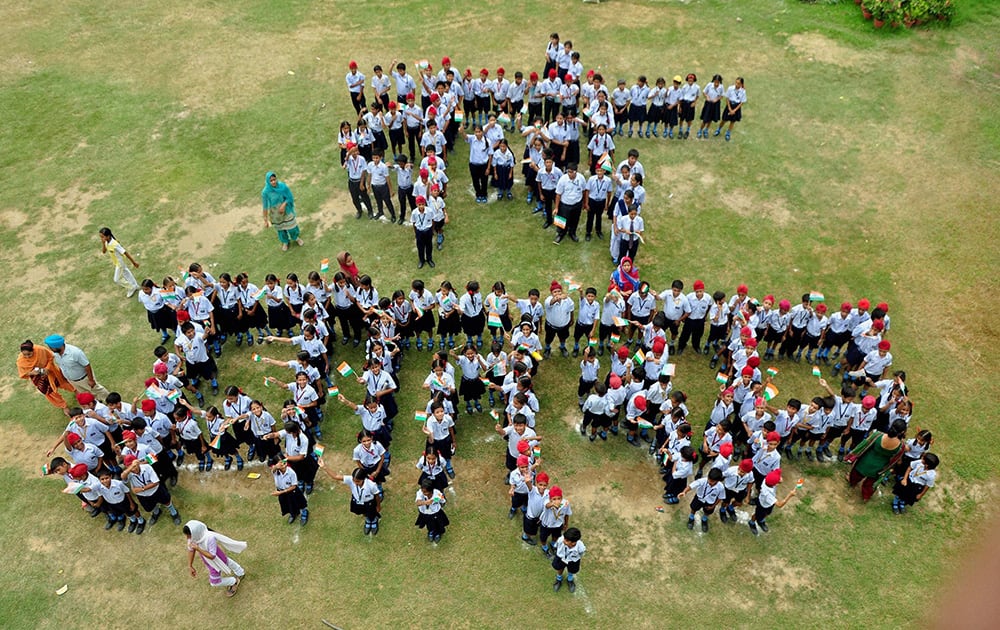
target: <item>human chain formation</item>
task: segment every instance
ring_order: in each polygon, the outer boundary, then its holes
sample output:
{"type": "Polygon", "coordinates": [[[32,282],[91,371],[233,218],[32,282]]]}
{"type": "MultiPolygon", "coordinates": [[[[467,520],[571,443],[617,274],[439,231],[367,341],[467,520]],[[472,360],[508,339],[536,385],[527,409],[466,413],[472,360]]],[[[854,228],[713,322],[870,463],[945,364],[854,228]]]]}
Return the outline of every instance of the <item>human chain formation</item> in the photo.
{"type": "MultiPolygon", "coordinates": [[[[768,531],[767,515],[793,498],[803,479],[783,498],[777,497],[782,458],[851,463],[848,479],[868,501],[879,483],[894,482],[892,512],[901,514],[935,484],[937,463],[929,429],[908,431],[913,409],[904,371],[893,371],[887,303],[845,302],[829,316],[825,295],[813,290],[796,299],[753,298],[744,283],[730,296],[695,279],[689,293],[679,278],[658,291],[642,278],[631,249],[611,250],[617,267],[606,281],[587,287],[568,276],[516,295],[500,279],[485,289],[477,280],[428,288],[422,280],[381,293],[348,252],[339,253],[333,273],[326,258],[300,282],[297,273],[273,274],[223,273],[216,278],[196,262],[157,282],[122,273],[127,261],[139,266],[107,228],[101,228],[102,249],[115,263],[115,281],[139,297],[151,328],[160,335],[144,390],[127,397],[98,383],[84,352],[58,335],[20,344],[19,374],[71,419],[46,455],[65,447],[42,471],[63,476],[66,493],[78,496],[92,516],[105,515],[105,528],[141,534],[167,510],[176,526],[182,520],[170,494],[186,456],[195,459],[201,475],[243,469],[248,459],[268,462],[282,516],[305,525],[309,519],[308,499],[320,470],[351,490],[350,511],[364,517],[364,534],[376,536],[381,522],[404,358],[418,375],[407,387],[424,389],[428,402],[413,414],[427,440],[415,464],[420,473],[414,500],[418,525],[436,545],[450,523],[444,510],[454,477],[461,414],[489,413],[504,440],[509,519],[522,515],[521,540],[540,547],[557,573],[553,587],[573,589],[585,548],[579,528],[568,526],[574,508],[564,492],[542,468],[540,423],[545,416],[535,378],[539,370],[578,369],[581,446],[619,438],[655,459],[668,506],[692,494],[687,527],[709,531],[709,516],[717,511],[723,524],[744,520],[754,536],[768,531]],[[357,444],[350,449],[356,467],[350,475],[336,476],[325,463],[322,427],[333,398],[358,419],[357,444]],[[699,369],[718,383],[718,394],[693,418],[686,395],[674,386],[676,362],[689,346],[704,363],[684,359],[692,379],[699,369]],[[206,401],[205,390],[220,394],[217,360],[225,348],[262,369],[259,382],[227,385],[217,406],[206,401]],[[779,396],[779,362],[790,371],[802,362],[819,379],[816,393],[799,398],[779,396]],[[264,356],[275,344],[295,346],[294,356],[264,356]],[[837,391],[822,377],[821,364],[842,380],[837,391]],[[75,393],[77,405],[69,408],[58,389],[75,393]],[[273,368],[292,372],[287,379],[262,373],[273,368]],[[354,370],[344,352],[363,359],[354,370]]],[[[635,155],[622,166],[641,187],[641,165],[635,155]]],[[[626,189],[627,217],[637,218],[636,189],[626,189]]],[[[268,186],[279,188],[269,173],[265,180],[265,211],[268,186]]],[[[195,532],[190,539],[207,540],[194,520],[195,532]]],[[[296,231],[281,239],[284,244],[298,240],[296,231]]],[[[435,150],[423,159],[434,168],[435,150]]]]}

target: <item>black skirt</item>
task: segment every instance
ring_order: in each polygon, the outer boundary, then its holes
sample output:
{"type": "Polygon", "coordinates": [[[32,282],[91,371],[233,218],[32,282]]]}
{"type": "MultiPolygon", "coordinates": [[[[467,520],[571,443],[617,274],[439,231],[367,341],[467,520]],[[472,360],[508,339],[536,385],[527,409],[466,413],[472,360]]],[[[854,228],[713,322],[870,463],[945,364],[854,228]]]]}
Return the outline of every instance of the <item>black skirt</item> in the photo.
{"type": "Polygon", "coordinates": [[[215,310],[215,323],[222,333],[231,333],[236,332],[236,324],[238,312],[238,307],[234,306],[230,308],[224,308],[220,307],[215,310]]]}
{"type": "Polygon", "coordinates": [[[457,312],[453,310],[450,316],[441,315],[438,324],[438,335],[453,335],[461,330],[461,325],[460,316],[457,312]]]}
{"type": "Polygon", "coordinates": [[[231,456],[238,453],[238,444],[233,436],[227,432],[222,434],[217,448],[210,448],[210,450],[213,454],[221,456],[231,456]]]}
{"type": "Polygon", "coordinates": [[[419,513],[414,525],[421,529],[426,527],[429,532],[443,532],[450,523],[450,521],[442,508],[441,510],[433,514],[419,513]]]}
{"type": "Polygon", "coordinates": [[[352,495],[350,506],[350,511],[354,514],[359,515],[363,515],[370,520],[376,520],[379,516],[375,498],[363,504],[357,503],[352,495]]]}
{"type": "Polygon", "coordinates": [[[256,303],[252,309],[253,310],[244,308],[243,313],[243,317],[236,319],[234,325],[236,332],[246,332],[253,328],[265,328],[268,324],[268,318],[264,306],[260,303],[256,303]]]}
{"type": "Polygon", "coordinates": [[[480,379],[468,379],[463,377],[460,384],[459,393],[466,401],[477,400],[485,393],[485,387],[480,379]]]}
{"type": "Polygon", "coordinates": [[[166,306],[162,306],[158,311],[147,311],[147,319],[152,330],[172,332],[176,330],[177,326],[176,314],[174,310],[166,306]]]}
{"type": "Polygon", "coordinates": [[[419,477],[418,485],[422,484],[425,480],[430,480],[433,488],[442,492],[449,486],[449,482],[444,472],[431,478],[426,472],[421,472],[420,479],[419,477]]]}
{"type": "Polygon", "coordinates": [[[307,455],[301,460],[288,462],[288,465],[291,466],[296,473],[300,481],[306,484],[313,484],[318,467],[316,460],[311,455],[307,455]]]}
{"type": "Polygon", "coordinates": [[[297,487],[291,491],[278,496],[279,503],[282,515],[297,515],[303,510],[307,508],[307,499],[300,489],[297,487]]]}
{"type": "Polygon", "coordinates": [[[461,326],[463,333],[467,336],[481,336],[485,325],[486,318],[484,312],[480,310],[480,313],[474,316],[461,315],[461,326]]]}
{"type": "Polygon", "coordinates": [[[273,332],[277,333],[281,330],[288,330],[294,325],[288,306],[283,303],[276,306],[267,306],[269,326],[273,332]]]}
{"type": "Polygon", "coordinates": [[[718,122],[720,119],[720,101],[715,102],[706,102],[703,106],[700,117],[700,121],[707,123],[718,122]]]}

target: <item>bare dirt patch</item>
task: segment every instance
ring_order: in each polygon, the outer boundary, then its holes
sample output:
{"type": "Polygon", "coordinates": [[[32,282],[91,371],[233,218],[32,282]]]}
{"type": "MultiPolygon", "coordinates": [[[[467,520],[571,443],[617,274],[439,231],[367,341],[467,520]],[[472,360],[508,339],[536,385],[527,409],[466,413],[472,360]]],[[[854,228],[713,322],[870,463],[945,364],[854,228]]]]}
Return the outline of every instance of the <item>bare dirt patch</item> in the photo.
{"type": "Polygon", "coordinates": [[[767,220],[779,226],[785,226],[792,220],[792,214],[785,200],[781,198],[766,200],[761,200],[748,190],[738,189],[722,193],[719,198],[726,206],[730,210],[743,217],[767,220]]]}
{"type": "Polygon", "coordinates": [[[819,33],[799,33],[791,36],[788,40],[791,48],[800,55],[809,59],[828,64],[851,68],[866,65],[866,56],[860,52],[854,50],[819,33]]]}
{"type": "Polygon", "coordinates": [[[349,218],[353,218],[356,212],[347,191],[341,188],[336,188],[310,217],[310,222],[314,224],[314,238],[320,238],[328,231],[339,225],[349,218]]]}

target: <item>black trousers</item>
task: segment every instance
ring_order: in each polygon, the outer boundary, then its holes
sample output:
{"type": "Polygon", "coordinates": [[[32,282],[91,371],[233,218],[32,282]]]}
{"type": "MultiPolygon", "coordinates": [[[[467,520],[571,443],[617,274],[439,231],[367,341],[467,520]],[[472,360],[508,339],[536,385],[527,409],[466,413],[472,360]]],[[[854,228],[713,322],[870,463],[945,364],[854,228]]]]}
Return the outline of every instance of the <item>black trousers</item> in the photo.
{"type": "Polygon", "coordinates": [[[352,202],[357,212],[357,216],[361,216],[364,211],[361,204],[363,204],[369,216],[372,216],[372,203],[367,191],[361,189],[361,180],[349,180],[349,191],[352,202]]]}
{"type": "Polygon", "coordinates": [[[684,323],[680,338],[678,342],[678,350],[684,349],[690,340],[695,348],[699,348],[702,336],[704,333],[705,323],[705,319],[695,319],[687,318],[684,323]]]}
{"type": "Polygon", "coordinates": [[[476,198],[486,198],[488,194],[488,186],[487,167],[486,163],[480,164],[469,163],[469,169],[476,198]]]}
{"type": "Polygon", "coordinates": [[[388,212],[392,220],[395,221],[395,210],[388,185],[373,185],[372,189],[379,214],[383,214],[383,205],[387,206],[388,212]]]}
{"type": "Polygon", "coordinates": [[[557,231],[558,236],[564,236],[568,234],[575,236],[578,226],[580,218],[582,206],[582,201],[574,204],[567,204],[560,202],[558,212],[558,214],[566,219],[566,227],[557,231]]]}
{"type": "Polygon", "coordinates": [[[588,208],[586,224],[586,235],[589,236],[595,231],[599,237],[602,233],[602,216],[605,210],[605,205],[604,201],[598,201],[588,200],[588,208]]]}
{"type": "Polygon", "coordinates": [[[429,229],[427,230],[415,230],[416,243],[419,262],[423,263],[433,261],[433,231],[429,229]]]}

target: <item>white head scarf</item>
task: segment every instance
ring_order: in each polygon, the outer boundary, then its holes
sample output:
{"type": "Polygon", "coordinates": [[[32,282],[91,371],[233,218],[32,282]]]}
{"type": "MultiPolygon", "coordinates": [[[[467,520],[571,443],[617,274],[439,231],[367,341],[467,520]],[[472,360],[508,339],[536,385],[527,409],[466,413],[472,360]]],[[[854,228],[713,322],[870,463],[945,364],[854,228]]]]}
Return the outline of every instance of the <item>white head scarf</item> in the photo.
{"type": "MultiPolygon", "coordinates": [[[[189,550],[196,546],[207,552],[209,538],[214,538],[217,544],[222,547],[228,552],[240,553],[247,548],[247,543],[243,541],[237,541],[217,532],[210,531],[202,521],[190,520],[185,525],[191,533],[189,550]]],[[[220,573],[228,574],[232,573],[231,569],[217,557],[209,558],[201,556],[206,562],[220,573]]]]}

